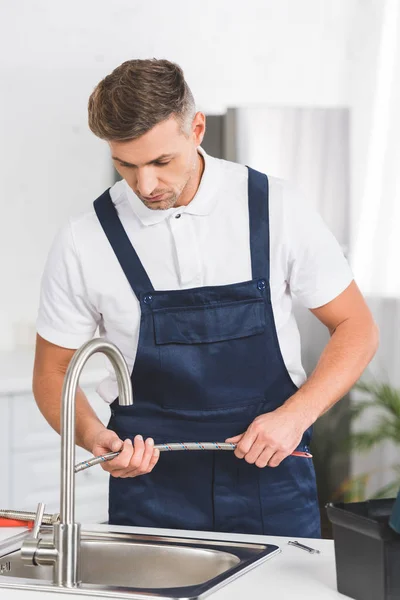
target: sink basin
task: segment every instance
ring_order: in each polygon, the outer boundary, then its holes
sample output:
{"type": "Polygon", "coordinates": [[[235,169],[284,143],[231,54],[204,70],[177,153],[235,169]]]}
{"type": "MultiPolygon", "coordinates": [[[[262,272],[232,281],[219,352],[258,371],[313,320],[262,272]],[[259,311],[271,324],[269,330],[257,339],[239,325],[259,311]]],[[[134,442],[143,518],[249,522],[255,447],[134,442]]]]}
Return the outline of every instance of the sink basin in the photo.
{"type": "MultiPolygon", "coordinates": [[[[110,526],[99,532],[82,531],[80,571],[81,584],[75,588],[59,588],[52,583],[53,566],[33,566],[24,564],[21,560],[20,549],[23,541],[29,532],[17,535],[0,543],[0,587],[66,592],[89,595],[125,598],[155,598],[192,600],[202,598],[280,552],[277,546],[262,544],[134,534],[115,530],[110,526]]],[[[42,528],[41,537],[51,536],[51,528],[42,528]]]]}

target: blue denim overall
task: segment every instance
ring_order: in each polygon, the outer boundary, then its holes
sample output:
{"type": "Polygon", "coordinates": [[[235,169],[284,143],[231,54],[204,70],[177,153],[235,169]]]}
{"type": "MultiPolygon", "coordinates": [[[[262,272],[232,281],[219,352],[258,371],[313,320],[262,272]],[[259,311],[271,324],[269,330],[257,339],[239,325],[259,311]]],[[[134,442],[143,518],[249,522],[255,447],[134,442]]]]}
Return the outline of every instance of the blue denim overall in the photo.
{"type": "MultiPolygon", "coordinates": [[[[252,280],[226,285],[163,291],[155,290],[124,229],[107,189],[94,203],[95,211],[119,262],[140,304],[141,314],[139,341],[132,377],[134,405],[121,407],[116,400],[111,404],[111,418],[108,426],[123,439],[140,434],[145,438],[152,437],[157,444],[170,442],[219,441],[243,433],[257,416],[280,407],[298,389],[289,376],[280,351],[271,302],[270,287],[268,180],[266,176],[249,168],[248,193],[252,274],[252,280]]],[[[150,474],[133,478],[110,478],[109,499],[109,520],[110,524],[301,537],[320,537],[320,519],[312,458],[288,456],[277,468],[259,468],[239,459],[230,451],[182,451],[162,453],[156,466],[150,474]]],[[[298,449],[307,451],[311,436],[311,427],[304,434],[298,449]]]]}

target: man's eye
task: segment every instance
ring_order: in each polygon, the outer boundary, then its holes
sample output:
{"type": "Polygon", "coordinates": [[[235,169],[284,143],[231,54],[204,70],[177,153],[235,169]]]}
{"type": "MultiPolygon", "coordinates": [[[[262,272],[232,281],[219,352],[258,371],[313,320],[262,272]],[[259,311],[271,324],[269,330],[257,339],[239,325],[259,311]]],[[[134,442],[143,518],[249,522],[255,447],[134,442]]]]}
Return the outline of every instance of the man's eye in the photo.
{"type": "MultiPolygon", "coordinates": [[[[157,166],[162,166],[166,165],[170,163],[170,161],[160,162],[162,161],[157,161],[153,163],[153,164],[157,166]]],[[[120,166],[124,168],[133,168],[133,165],[128,164],[120,163],[120,166]]]]}

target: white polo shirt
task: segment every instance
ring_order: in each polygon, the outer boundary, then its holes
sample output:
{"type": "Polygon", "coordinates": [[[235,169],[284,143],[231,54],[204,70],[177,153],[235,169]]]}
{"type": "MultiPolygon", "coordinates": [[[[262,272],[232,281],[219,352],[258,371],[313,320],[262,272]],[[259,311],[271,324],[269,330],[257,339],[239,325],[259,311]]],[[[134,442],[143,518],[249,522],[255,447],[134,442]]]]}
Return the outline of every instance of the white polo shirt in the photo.
{"type": "MultiPolygon", "coordinates": [[[[159,211],[148,209],[122,179],[109,190],[123,225],[155,289],[162,290],[224,285],[252,279],[249,237],[248,193],[248,172],[245,166],[211,157],[199,148],[205,160],[205,167],[198,191],[188,206],[159,211]]],[[[92,208],[84,214],[69,220],[56,237],[48,257],[42,281],[37,330],[42,337],[56,345],[75,349],[94,336],[98,326],[100,335],[118,346],[132,370],[136,356],[140,321],[140,305],[128,282],[92,208]]],[[[296,385],[301,386],[306,378],[301,362],[299,332],[292,311],[292,293],[305,307],[314,308],[326,304],[337,296],[351,283],[353,276],[339,245],[318,215],[306,208],[296,191],[285,181],[269,176],[270,252],[270,280],[273,311],[281,352],[289,374],[296,385]]],[[[111,374],[98,386],[98,392],[106,402],[112,402],[117,395],[116,379],[107,360],[111,374]]]]}

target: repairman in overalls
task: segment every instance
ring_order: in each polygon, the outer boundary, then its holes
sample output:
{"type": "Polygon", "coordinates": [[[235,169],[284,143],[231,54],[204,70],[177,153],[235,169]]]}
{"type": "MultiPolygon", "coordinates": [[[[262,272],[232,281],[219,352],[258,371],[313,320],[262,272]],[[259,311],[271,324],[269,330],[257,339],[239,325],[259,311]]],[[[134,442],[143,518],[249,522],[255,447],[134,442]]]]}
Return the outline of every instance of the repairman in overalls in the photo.
{"type": "MultiPolygon", "coordinates": [[[[113,162],[122,179],[101,194],[87,211],[71,219],[55,239],[43,274],[33,387],[37,403],[50,424],[59,431],[60,397],[64,373],[75,350],[96,333],[119,346],[132,372],[133,406],[118,406],[117,386],[112,372],[97,389],[112,411],[107,429],[97,417],[80,389],[77,398],[77,442],[95,455],[122,450],[119,456],[101,466],[110,473],[109,518],[111,524],[304,537],[320,537],[320,521],[313,459],[294,455],[293,451],[308,452],[313,423],[351,388],[375,353],[378,341],[377,328],[337,242],[318,216],[304,206],[295,190],[286,182],[235,163],[210,157],[201,147],[205,129],[205,114],[196,111],[193,97],[179,66],[166,60],[127,60],[97,85],[89,99],[89,126],[94,134],[108,143],[113,162]],[[312,375],[307,379],[301,363],[299,333],[292,310],[292,294],[328,328],[331,336],[312,375]],[[162,453],[161,459],[154,443],[226,441],[238,444],[234,452],[207,451],[162,453]]],[[[104,166],[98,167],[104,181],[104,166]]]]}

